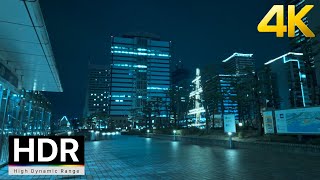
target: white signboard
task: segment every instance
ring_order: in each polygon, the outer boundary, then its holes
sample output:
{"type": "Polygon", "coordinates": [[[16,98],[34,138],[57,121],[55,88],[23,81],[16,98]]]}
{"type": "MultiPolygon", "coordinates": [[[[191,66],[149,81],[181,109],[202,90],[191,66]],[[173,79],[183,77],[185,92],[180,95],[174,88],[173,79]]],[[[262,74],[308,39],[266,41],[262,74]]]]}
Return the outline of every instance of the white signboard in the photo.
{"type": "Polygon", "coordinates": [[[263,112],[264,130],[265,134],[274,134],[274,129],[273,116],[272,111],[267,111],[263,112]]]}
{"type": "Polygon", "coordinates": [[[235,133],[236,131],[235,116],[234,114],[227,114],[225,115],[224,116],[224,132],[229,133],[227,132],[235,133]]]}
{"type": "Polygon", "coordinates": [[[276,121],[277,133],[282,134],[280,133],[291,134],[320,134],[320,107],[314,107],[312,108],[301,108],[297,109],[281,110],[275,111],[275,117],[276,121]]]}

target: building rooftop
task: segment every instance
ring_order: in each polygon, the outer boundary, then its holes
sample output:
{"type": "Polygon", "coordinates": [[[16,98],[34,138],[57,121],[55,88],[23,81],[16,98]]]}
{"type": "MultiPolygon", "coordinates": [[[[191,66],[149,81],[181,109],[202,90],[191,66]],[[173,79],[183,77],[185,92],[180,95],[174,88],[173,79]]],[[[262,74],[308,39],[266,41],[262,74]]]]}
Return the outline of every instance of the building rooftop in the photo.
{"type": "Polygon", "coordinates": [[[253,55],[254,54],[250,54],[238,53],[236,52],[231,55],[231,56],[221,62],[226,62],[235,57],[252,57],[253,55]]]}
{"type": "Polygon", "coordinates": [[[276,58],[270,60],[263,64],[266,65],[270,64],[280,59],[282,59],[282,58],[287,56],[290,55],[302,56],[303,54],[303,53],[289,52],[276,58]]]}

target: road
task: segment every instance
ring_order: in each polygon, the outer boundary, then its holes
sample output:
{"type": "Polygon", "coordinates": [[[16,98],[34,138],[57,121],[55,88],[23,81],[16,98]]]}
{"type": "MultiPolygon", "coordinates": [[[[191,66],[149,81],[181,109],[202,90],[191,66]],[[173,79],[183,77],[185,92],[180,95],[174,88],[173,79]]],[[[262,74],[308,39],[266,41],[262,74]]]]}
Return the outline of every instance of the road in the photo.
{"type": "Polygon", "coordinates": [[[130,136],[115,136],[112,140],[88,142],[85,145],[86,153],[86,176],[80,176],[7,176],[7,167],[3,168],[0,172],[0,179],[15,179],[23,177],[25,179],[44,179],[109,179],[191,179],[275,179],[288,179],[292,180],[297,179],[320,179],[320,155],[309,155],[285,153],[280,153],[242,149],[228,149],[220,147],[189,144],[155,139],[130,136]]]}

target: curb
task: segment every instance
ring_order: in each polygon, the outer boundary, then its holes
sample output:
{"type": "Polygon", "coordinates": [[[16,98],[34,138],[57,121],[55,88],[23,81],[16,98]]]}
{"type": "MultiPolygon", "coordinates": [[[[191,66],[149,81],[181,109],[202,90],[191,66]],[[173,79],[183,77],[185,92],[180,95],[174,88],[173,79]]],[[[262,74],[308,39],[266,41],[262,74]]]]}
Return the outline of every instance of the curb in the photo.
{"type": "MultiPolygon", "coordinates": [[[[254,149],[258,150],[275,151],[279,152],[300,153],[307,153],[320,155],[320,146],[315,145],[297,144],[282,143],[272,142],[249,142],[237,141],[233,140],[233,146],[234,148],[245,149],[254,149]]],[[[229,147],[229,140],[213,139],[204,138],[192,137],[180,136],[166,135],[162,135],[148,134],[150,135],[146,135],[143,137],[148,137],[167,140],[185,142],[197,144],[206,144],[215,146],[228,147],[229,147]]]]}

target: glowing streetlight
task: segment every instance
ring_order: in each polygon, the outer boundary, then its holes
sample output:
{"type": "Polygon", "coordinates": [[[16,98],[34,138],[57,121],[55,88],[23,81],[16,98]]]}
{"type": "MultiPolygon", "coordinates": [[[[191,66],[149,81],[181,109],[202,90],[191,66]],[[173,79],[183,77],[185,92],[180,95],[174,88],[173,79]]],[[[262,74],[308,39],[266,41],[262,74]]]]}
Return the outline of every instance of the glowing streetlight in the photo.
{"type": "Polygon", "coordinates": [[[173,131],[174,137],[174,141],[176,141],[176,132],[178,131],[174,130],[173,131]]]}
{"type": "Polygon", "coordinates": [[[241,121],[239,124],[239,127],[242,127],[243,125],[243,123],[241,121]]]}
{"type": "Polygon", "coordinates": [[[229,148],[232,149],[233,147],[232,136],[232,132],[228,132],[229,140],[229,148]]]}

